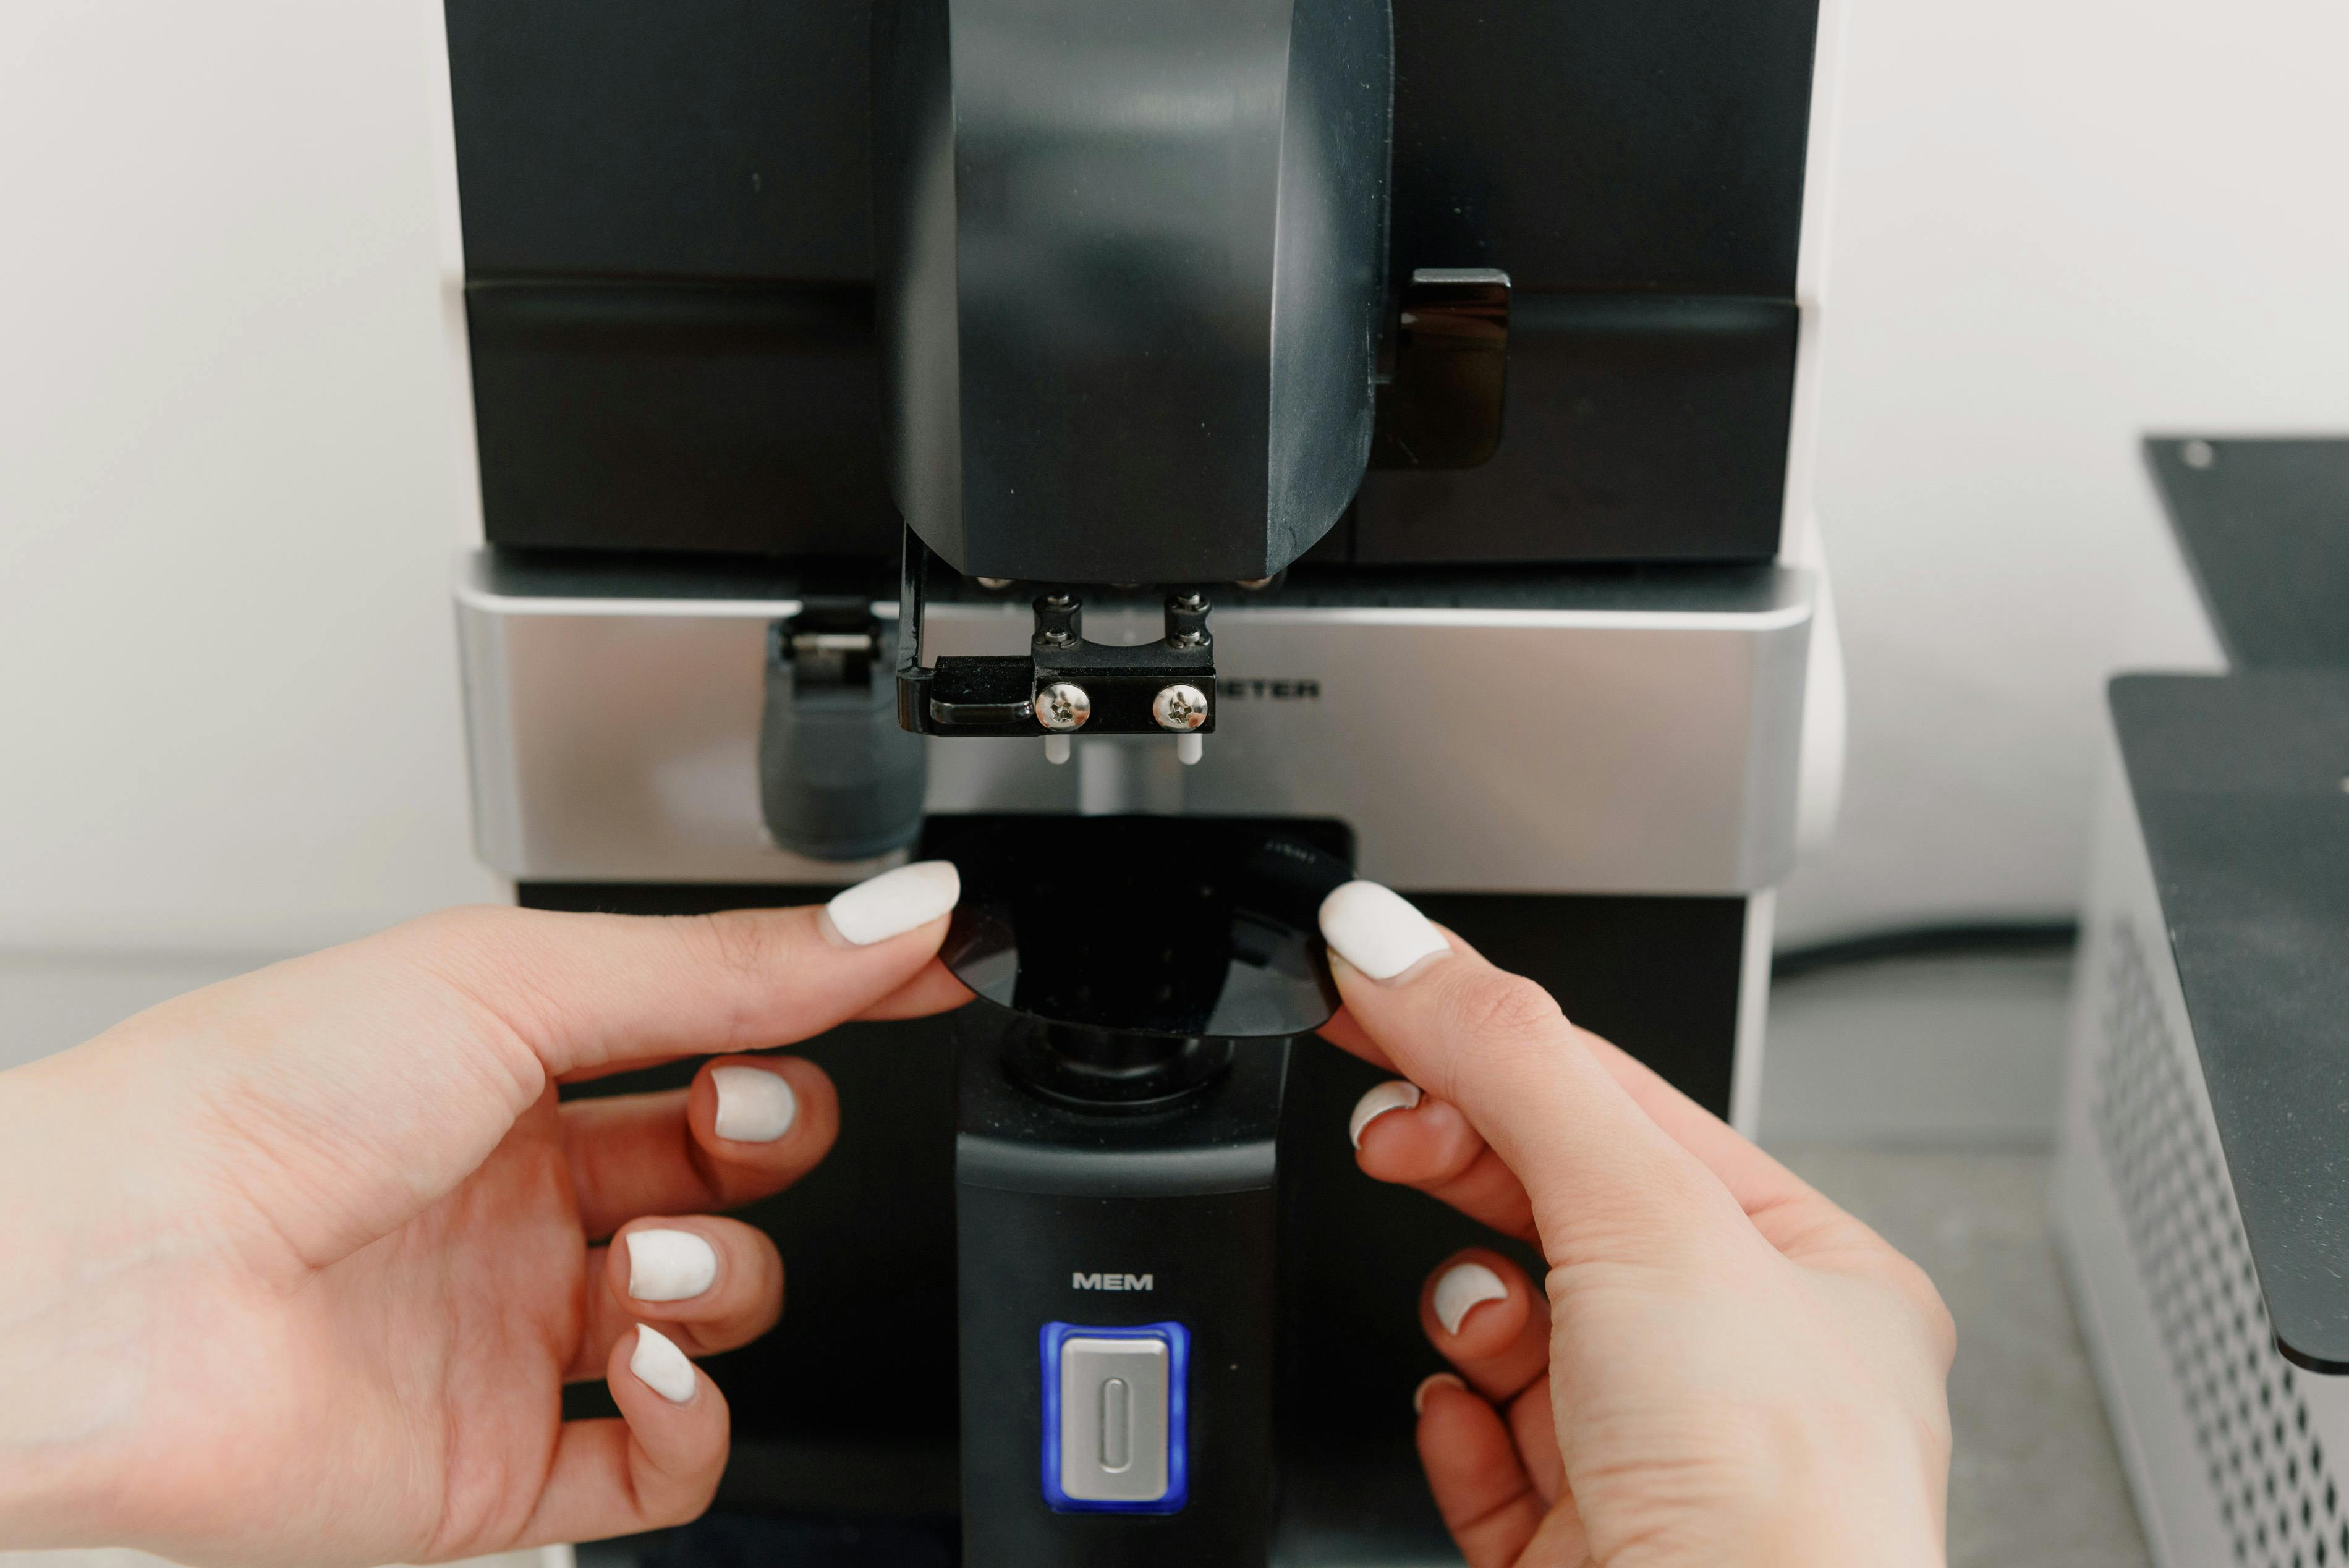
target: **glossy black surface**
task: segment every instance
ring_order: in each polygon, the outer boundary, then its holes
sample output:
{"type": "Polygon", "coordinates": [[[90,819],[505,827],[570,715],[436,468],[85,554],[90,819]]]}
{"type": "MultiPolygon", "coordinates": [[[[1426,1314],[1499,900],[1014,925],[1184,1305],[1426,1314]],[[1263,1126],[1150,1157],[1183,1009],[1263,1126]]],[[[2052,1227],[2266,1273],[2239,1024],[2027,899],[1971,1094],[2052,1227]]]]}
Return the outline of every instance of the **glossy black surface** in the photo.
{"type": "Polygon", "coordinates": [[[2349,667],[2349,438],[2159,438],[2145,442],[2147,459],[2217,634],[2234,668],[2349,667]]]}
{"type": "MultiPolygon", "coordinates": [[[[603,549],[895,555],[873,287],[870,6],[864,1],[447,0],[486,526],[492,542],[603,549]]],[[[1385,562],[1768,560],[1777,550],[1796,333],[1793,290],[1809,108],[1816,0],[1396,1],[1392,276],[1424,267],[1498,266],[1515,279],[1506,438],[1485,466],[1450,472],[1373,472],[1314,558],[1385,562]]],[[[1066,330],[1059,316],[1084,293],[1034,276],[1033,332],[1066,330]]]]}
{"type": "Polygon", "coordinates": [[[1490,459],[1500,444],[1505,426],[1511,284],[1506,273],[1489,269],[1420,269],[1400,289],[1400,307],[1392,338],[1394,359],[1390,381],[1379,389],[1372,463],[1382,468],[1457,469],[1476,467],[1490,459]]]}
{"type": "MultiPolygon", "coordinates": [[[[1271,1038],[1309,1033],[1329,1019],[1338,1005],[1316,919],[1321,899],[1350,877],[1351,835],[1341,824],[1295,820],[999,815],[932,818],[920,853],[955,861],[964,891],[940,955],[962,982],[991,1003],[1064,1028],[1056,1038],[1073,1041],[1081,1032],[1189,1040],[1271,1038]]],[[[1115,1051],[1104,1048],[1104,1071],[1114,1071],[1115,1051]]]]}
{"type": "Polygon", "coordinates": [[[1371,360],[1382,296],[1392,86],[1388,0],[878,0],[872,56],[876,278],[894,439],[893,492],[909,525],[957,571],[1008,578],[1164,583],[1262,578],[1288,564],[1330,530],[1359,486],[1370,442],[1371,360]]]}
{"type": "MultiPolygon", "coordinates": [[[[1226,598],[1218,614],[1268,609],[1371,607],[1749,614],[1792,609],[1806,602],[1801,573],[1766,562],[1656,566],[1445,566],[1350,568],[1340,564],[1310,563],[1293,570],[1267,590],[1226,598]]],[[[765,556],[501,549],[480,557],[480,586],[486,592],[525,598],[569,596],[665,600],[795,599],[810,581],[806,564],[765,556]]],[[[928,588],[932,602],[999,603],[1022,587],[995,592],[950,577],[936,576],[928,588]]],[[[1092,588],[1086,601],[1096,606],[1158,608],[1159,598],[1092,588]]],[[[873,577],[874,597],[888,598],[889,583],[880,573],[873,577]]]]}
{"type": "MultiPolygon", "coordinates": [[[[1395,131],[1392,275],[1425,266],[1503,266],[1523,290],[1792,297],[1810,107],[1816,0],[1394,0],[1395,131]]],[[[871,281],[870,0],[445,0],[470,275],[871,281]]]]}
{"type": "Polygon", "coordinates": [[[1486,461],[1467,469],[1372,469],[1356,500],[1352,560],[1357,563],[1759,561],[1775,556],[1781,526],[1799,314],[1791,299],[1542,294],[1517,284],[1512,288],[1505,433],[1486,461]]]}
{"type": "Polygon", "coordinates": [[[870,280],[869,4],[861,0],[445,0],[467,272],[470,277],[834,282],[870,280]]]}
{"type": "Polygon", "coordinates": [[[2230,1181],[2279,1348],[2304,1367],[2349,1374],[2349,1164],[2344,1164],[2342,1107],[2349,1104],[2349,669],[2197,676],[2123,676],[2111,685],[2110,707],[2230,1181]]]}
{"type": "Polygon", "coordinates": [[[482,502],[490,542],[509,546],[597,546],[674,552],[773,552],[894,562],[903,528],[888,498],[879,364],[874,349],[872,292],[868,284],[682,284],[672,281],[469,282],[466,297],[482,502]]]}

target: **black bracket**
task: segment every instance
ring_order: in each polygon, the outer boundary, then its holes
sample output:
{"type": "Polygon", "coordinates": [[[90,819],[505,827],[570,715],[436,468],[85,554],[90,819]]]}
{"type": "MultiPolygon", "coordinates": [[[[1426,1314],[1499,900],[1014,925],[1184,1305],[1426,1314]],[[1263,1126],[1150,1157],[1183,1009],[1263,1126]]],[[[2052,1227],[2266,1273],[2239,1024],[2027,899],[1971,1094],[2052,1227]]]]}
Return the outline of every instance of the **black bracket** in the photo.
{"type": "Polygon", "coordinates": [[[1034,629],[1028,656],[947,655],[926,665],[923,644],[932,554],[910,528],[905,533],[899,603],[896,668],[899,723],[906,729],[927,735],[988,738],[1030,738],[1073,735],[1206,735],[1216,728],[1216,675],[1209,599],[1202,589],[1171,588],[1164,600],[1164,636],[1153,643],[1129,646],[1091,643],[1081,635],[1082,598],[1074,586],[1043,585],[1034,600],[1034,629]]]}
{"type": "Polygon", "coordinates": [[[873,609],[873,595],[869,591],[828,593],[803,589],[800,614],[774,625],[774,656],[778,665],[793,669],[795,690],[865,689],[874,667],[881,662],[885,641],[873,609]]]}
{"type": "Polygon", "coordinates": [[[1402,289],[1390,339],[1392,364],[1387,378],[1377,388],[1371,467],[1382,469],[1457,469],[1480,466],[1495,455],[1503,435],[1511,292],[1509,274],[1494,269],[1417,269],[1402,289]]]}

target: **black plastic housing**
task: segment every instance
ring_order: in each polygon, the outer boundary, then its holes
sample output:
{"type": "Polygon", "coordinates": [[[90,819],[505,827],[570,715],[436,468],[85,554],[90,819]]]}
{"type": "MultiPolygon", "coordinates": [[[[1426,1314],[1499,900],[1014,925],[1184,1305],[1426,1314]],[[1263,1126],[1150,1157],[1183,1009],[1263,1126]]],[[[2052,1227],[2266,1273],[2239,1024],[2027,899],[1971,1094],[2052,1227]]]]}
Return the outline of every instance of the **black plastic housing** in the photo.
{"type": "MultiPolygon", "coordinates": [[[[898,542],[876,326],[869,4],[864,1],[447,0],[481,483],[491,543],[620,550],[721,551],[895,559],[898,542]]],[[[1796,334],[1795,284],[1816,17],[1815,0],[1394,0],[1394,139],[1388,275],[1430,267],[1504,268],[1514,281],[1506,438],[1484,467],[1441,472],[1373,470],[1313,558],[1364,563],[1756,561],[1777,552],[1796,334]]]]}
{"type": "Polygon", "coordinates": [[[1372,360],[1380,329],[1392,109],[1391,19],[1381,0],[876,0],[872,58],[876,268],[897,501],[911,528],[965,574],[1049,581],[1166,583],[1259,579],[1279,571],[1330,531],[1359,486],[1371,441],[1372,360]]]}
{"type": "Polygon", "coordinates": [[[964,1563],[976,1568],[1185,1568],[1191,1564],[1264,1565],[1272,1542],[1277,1467],[1273,1362],[1277,1340],[1277,1142],[1289,1042],[1245,1041],[1225,1072],[1180,1101],[1147,1114],[1046,1102],[1016,1083],[1004,1050],[1019,1016],[979,1003],[957,1016],[959,1103],[956,1166],[964,1563]],[[1040,1328],[1055,1321],[1112,1328],[1172,1320],[1188,1329],[1188,1501],[1174,1513],[1055,1512],[1043,1500],[1040,1461],[1043,1436],[1040,1328]],[[1076,1283],[1109,1270],[1151,1279],[1148,1294],[1099,1293],[1076,1283]]]}

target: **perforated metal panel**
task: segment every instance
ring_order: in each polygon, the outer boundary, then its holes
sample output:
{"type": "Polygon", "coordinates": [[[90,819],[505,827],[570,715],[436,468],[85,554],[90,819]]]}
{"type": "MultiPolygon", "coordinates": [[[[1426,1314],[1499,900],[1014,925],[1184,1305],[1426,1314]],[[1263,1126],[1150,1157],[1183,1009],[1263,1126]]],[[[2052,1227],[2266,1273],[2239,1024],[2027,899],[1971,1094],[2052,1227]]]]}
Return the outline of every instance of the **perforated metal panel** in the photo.
{"type": "Polygon", "coordinates": [[[2218,1146],[2189,1076],[2193,1061],[2165,1021],[2136,923],[2124,916],[2114,921],[2103,971],[2102,1054],[2095,1062],[2089,1111],[2099,1155],[2118,1201],[2128,1248],[2152,1310],[2158,1336],[2235,1561],[2262,1568],[2302,1568],[2349,1562],[2349,1522],[2299,1373],[2277,1354],[2218,1146]]]}

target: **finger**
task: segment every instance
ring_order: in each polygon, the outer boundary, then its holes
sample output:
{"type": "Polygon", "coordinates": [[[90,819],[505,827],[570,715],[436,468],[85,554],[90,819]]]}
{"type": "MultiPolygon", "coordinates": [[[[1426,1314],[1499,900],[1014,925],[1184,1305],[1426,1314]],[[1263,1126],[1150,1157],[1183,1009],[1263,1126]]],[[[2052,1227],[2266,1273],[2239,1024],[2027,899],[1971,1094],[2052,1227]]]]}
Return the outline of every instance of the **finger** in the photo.
{"type": "Polygon", "coordinates": [[[706,917],[652,918],[484,908],[438,915],[201,992],[133,1020],[119,1037],[192,1041],[233,1037],[237,1049],[186,1052],[202,1080],[195,1100],[236,1109],[236,1121],[292,1129],[280,1141],[291,1153],[254,1181],[251,1201],[292,1267],[317,1267],[381,1236],[468,1177],[557,1079],[616,1065],[771,1047],[806,1037],[856,1016],[905,985],[934,959],[959,885],[951,864],[930,862],[898,869],[842,894],[823,909],[748,911],[706,917]]]}
{"type": "Polygon", "coordinates": [[[1725,1187],[1639,1108],[1538,985],[1496,969],[1386,888],[1358,881],[1333,892],[1321,909],[1321,925],[1349,1014],[1412,1082],[1456,1105],[1522,1181],[1551,1263],[1659,1258],[1706,1245],[1729,1221],[1744,1222],[1725,1187]]]}
{"type": "Polygon", "coordinates": [[[564,1146],[586,1235],[602,1238],[637,1215],[719,1211],[740,1206],[783,1189],[814,1167],[831,1149],[839,1127],[837,1094],[828,1077],[812,1062],[790,1057],[726,1057],[703,1064],[688,1089],[564,1102],[562,1109],[564,1146]]]}
{"type": "Polygon", "coordinates": [[[1350,1121],[1360,1169],[1376,1180],[1417,1188],[1503,1233],[1531,1239],[1534,1233],[1530,1203],[1522,1183],[1455,1106],[1426,1096],[1404,1079],[1374,1086],[1357,1103],[1350,1121]]]}
{"type": "Polygon", "coordinates": [[[1323,1038],[1353,1055],[1384,1069],[1394,1070],[1394,1064],[1382,1049],[1362,1028],[1358,1020],[1341,1005],[1338,1012],[1317,1031],[1323,1038]]]}
{"type": "Polygon", "coordinates": [[[1651,1120],[1719,1177],[1749,1212],[1801,1194],[1817,1195],[1793,1173],[1634,1057],[1610,1042],[1585,1031],[1584,1046],[1651,1120]]]}
{"type": "MultiPolygon", "coordinates": [[[[1577,1031],[1583,1045],[1651,1120],[1721,1180],[1765,1239],[1789,1255],[1824,1267],[1841,1254],[1865,1264],[1882,1251],[1872,1233],[1630,1054],[1588,1031],[1577,1031]]],[[[1506,1234],[1531,1234],[1530,1203],[1516,1176],[1496,1155],[1471,1163],[1465,1147],[1423,1142],[1388,1129],[1411,1124],[1412,1116],[1380,1116],[1376,1137],[1361,1131],[1363,1109],[1386,1085],[1367,1092],[1355,1112],[1361,1167],[1378,1179],[1419,1188],[1506,1234]]],[[[1319,1031],[1325,1038],[1357,1056],[1386,1068],[1393,1065],[1351,1014],[1342,1009],[1319,1031]]],[[[1422,1111],[1440,1127],[1444,1114],[1422,1111]]]]}
{"type": "Polygon", "coordinates": [[[1554,1506],[1566,1492],[1565,1471],[1557,1438],[1557,1416],[1551,1401],[1550,1379],[1547,1369],[1507,1403],[1504,1416],[1522,1463],[1544,1503],[1554,1506]]]}
{"type": "Polygon", "coordinates": [[[645,1328],[621,1336],[612,1346],[605,1371],[620,1419],[577,1420],[563,1424],[539,1501],[516,1546],[590,1541],[682,1524],[707,1511],[723,1470],[729,1447],[729,1412],[715,1385],[658,1330],[645,1328]]]}
{"type": "Polygon", "coordinates": [[[1805,1181],[1620,1047],[1586,1032],[1582,1037],[1592,1054],[1651,1119],[1720,1179],[1764,1239],[1786,1256],[1813,1267],[1885,1278],[1922,1305],[1930,1318],[1945,1310],[1929,1277],[1869,1227],[1805,1181]]]}
{"type": "MultiPolygon", "coordinates": [[[[1632,1099],[1663,1130],[1720,1177],[1748,1212],[1754,1214],[1796,1200],[1826,1201],[1792,1173],[1630,1053],[1598,1036],[1579,1030],[1584,1044],[1632,1099]]],[[[1343,1008],[1318,1032],[1325,1038],[1353,1055],[1390,1069],[1395,1065],[1351,1013],[1343,1008]]],[[[1455,935],[1446,933],[1454,946],[1465,947],[1455,935]]]]}
{"type": "Polygon", "coordinates": [[[923,1017],[960,1007],[973,998],[973,995],[943,964],[935,959],[905,983],[857,1015],[858,1021],[883,1021],[923,1017]]]}
{"type": "Polygon", "coordinates": [[[1502,1568],[1517,1562],[1541,1525],[1544,1507],[1499,1414],[1484,1399],[1440,1376],[1421,1385],[1416,1443],[1436,1506],[1454,1542],[1472,1568],[1502,1568]]]}
{"type": "Polygon", "coordinates": [[[637,1220],[625,1227],[607,1247],[590,1249],[586,1317],[580,1346],[565,1377],[575,1381],[602,1377],[615,1346],[627,1339],[640,1323],[650,1322],[690,1357],[714,1354],[745,1345],[771,1330],[781,1315],[784,1284],[783,1264],[772,1240],[755,1228],[737,1221],[699,1216],[637,1220]]]}
{"type": "Polygon", "coordinates": [[[377,940],[403,947],[516,1037],[549,1072],[559,1075],[617,1063],[766,1047],[800,1041],[856,1016],[897,991],[932,962],[960,888],[952,865],[925,862],[898,869],[847,891],[821,909],[745,910],[699,917],[642,917],[499,909],[458,911],[398,928],[377,940]]]}
{"type": "MultiPolygon", "coordinates": [[[[855,1015],[852,1021],[867,1022],[901,1020],[924,1017],[958,1008],[972,999],[973,994],[941,963],[934,959],[910,979],[855,1015]]],[[[616,1061],[595,1067],[569,1069],[560,1076],[564,1083],[584,1082],[685,1058],[696,1053],[681,1053],[666,1057],[616,1061]]]]}
{"type": "Polygon", "coordinates": [[[1472,1386],[1488,1398],[1501,1401],[1516,1396],[1547,1370],[1550,1316],[1547,1303],[1515,1263],[1488,1249],[1470,1248],[1445,1261],[1424,1282],[1420,1300],[1421,1325],[1431,1343],[1472,1386]]]}

